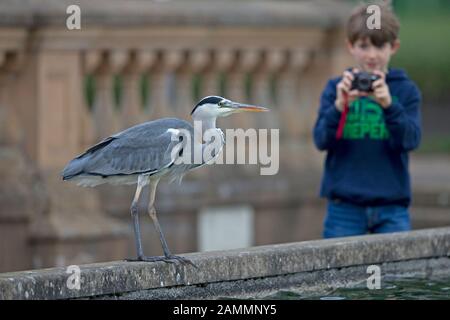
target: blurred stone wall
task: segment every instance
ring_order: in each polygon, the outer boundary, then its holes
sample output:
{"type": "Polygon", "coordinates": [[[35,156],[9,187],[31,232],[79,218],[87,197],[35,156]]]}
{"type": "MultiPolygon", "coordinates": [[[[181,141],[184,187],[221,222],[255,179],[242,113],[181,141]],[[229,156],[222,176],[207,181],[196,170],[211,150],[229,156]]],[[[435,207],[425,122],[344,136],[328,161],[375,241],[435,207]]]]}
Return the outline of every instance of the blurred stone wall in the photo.
{"type": "MultiPolygon", "coordinates": [[[[270,113],[254,116],[238,116],[218,120],[221,128],[280,128],[280,171],[274,176],[259,176],[259,165],[208,166],[188,175],[182,185],[160,183],[156,205],[169,245],[174,252],[198,251],[198,214],[202,209],[238,205],[250,206],[254,210],[253,245],[304,240],[320,237],[323,203],[317,198],[322,156],[312,147],[311,130],[316,115],[319,95],[328,78],[341,72],[350,62],[344,47],[343,23],[347,7],[335,1],[137,1],[89,1],[31,0],[18,2],[2,0],[0,8],[0,271],[6,271],[118,259],[135,256],[129,211],[134,187],[104,187],[85,189],[61,181],[59,173],[68,161],[101,138],[134,124],[165,116],[175,116],[186,119],[199,96],[222,94],[231,99],[263,105],[271,109],[270,113]],[[81,30],[66,29],[67,7],[77,3],[81,9],[81,30]],[[94,82],[91,106],[85,96],[88,78],[94,82]],[[114,98],[118,77],[120,81],[120,99],[118,103],[114,98]],[[147,99],[143,102],[142,91],[146,92],[147,99]]],[[[161,254],[159,241],[145,213],[143,217],[146,254],[161,254]]]]}

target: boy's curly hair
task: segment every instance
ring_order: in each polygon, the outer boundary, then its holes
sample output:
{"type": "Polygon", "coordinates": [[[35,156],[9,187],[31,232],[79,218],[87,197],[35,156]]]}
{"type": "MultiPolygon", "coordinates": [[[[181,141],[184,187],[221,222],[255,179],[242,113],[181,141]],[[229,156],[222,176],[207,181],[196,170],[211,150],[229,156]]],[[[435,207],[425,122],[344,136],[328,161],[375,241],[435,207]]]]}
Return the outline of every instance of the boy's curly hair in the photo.
{"type": "Polygon", "coordinates": [[[367,8],[372,4],[364,4],[360,5],[353,10],[347,22],[347,37],[352,46],[358,39],[369,39],[375,46],[380,47],[386,43],[390,43],[392,44],[398,39],[400,24],[398,19],[388,4],[384,3],[373,3],[379,7],[380,11],[381,29],[369,29],[367,26],[367,20],[373,13],[367,13],[367,8]]]}

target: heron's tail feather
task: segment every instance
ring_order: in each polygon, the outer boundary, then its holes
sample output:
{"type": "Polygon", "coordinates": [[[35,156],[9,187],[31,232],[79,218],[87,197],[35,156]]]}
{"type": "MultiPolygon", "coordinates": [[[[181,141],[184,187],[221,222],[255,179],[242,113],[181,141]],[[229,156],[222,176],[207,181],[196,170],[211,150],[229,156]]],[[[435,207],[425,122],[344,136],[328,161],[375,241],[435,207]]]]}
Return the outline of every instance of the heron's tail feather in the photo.
{"type": "Polygon", "coordinates": [[[116,137],[109,137],[105,139],[86,150],[85,152],[79,155],[71,161],[69,163],[63,170],[62,173],[63,180],[69,180],[74,177],[84,173],[84,167],[86,159],[97,151],[100,150],[110,144],[116,137]]]}
{"type": "Polygon", "coordinates": [[[85,160],[76,158],[69,162],[69,163],[63,170],[61,174],[64,181],[65,180],[69,180],[76,176],[81,174],[85,171],[83,170],[84,166],[84,161],[85,160]]]}

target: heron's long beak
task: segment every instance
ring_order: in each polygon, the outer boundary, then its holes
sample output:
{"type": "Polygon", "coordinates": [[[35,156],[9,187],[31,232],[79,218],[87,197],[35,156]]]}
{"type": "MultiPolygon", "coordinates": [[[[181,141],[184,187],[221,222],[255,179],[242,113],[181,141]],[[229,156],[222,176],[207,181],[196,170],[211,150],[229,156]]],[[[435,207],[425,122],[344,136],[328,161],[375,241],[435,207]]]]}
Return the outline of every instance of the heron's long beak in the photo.
{"type": "Polygon", "coordinates": [[[270,110],[264,107],[257,106],[244,104],[238,103],[233,102],[230,108],[233,112],[265,112],[270,111],[270,110]]]}

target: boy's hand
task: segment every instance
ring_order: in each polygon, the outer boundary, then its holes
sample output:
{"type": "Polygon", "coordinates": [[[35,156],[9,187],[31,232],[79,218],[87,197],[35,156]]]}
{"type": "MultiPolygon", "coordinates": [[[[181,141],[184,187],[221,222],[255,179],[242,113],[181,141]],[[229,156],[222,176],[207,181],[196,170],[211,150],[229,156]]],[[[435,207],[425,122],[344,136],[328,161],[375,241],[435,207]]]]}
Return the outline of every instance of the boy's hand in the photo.
{"type": "MultiPolygon", "coordinates": [[[[342,113],[344,109],[344,94],[347,94],[348,98],[348,105],[349,105],[360,96],[360,92],[357,90],[351,90],[352,82],[355,79],[352,73],[348,71],[344,71],[342,79],[336,86],[337,96],[335,103],[336,108],[342,113]]],[[[353,69],[353,72],[359,72],[359,69],[353,69]]]]}
{"type": "Polygon", "coordinates": [[[377,71],[372,72],[380,77],[381,78],[373,82],[372,87],[373,91],[372,95],[373,95],[375,101],[379,103],[384,109],[387,109],[392,103],[392,98],[390,93],[389,88],[385,81],[385,73],[377,70],[377,71]]]}

